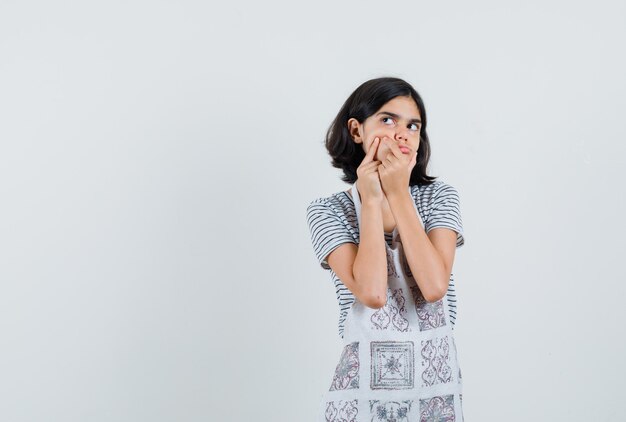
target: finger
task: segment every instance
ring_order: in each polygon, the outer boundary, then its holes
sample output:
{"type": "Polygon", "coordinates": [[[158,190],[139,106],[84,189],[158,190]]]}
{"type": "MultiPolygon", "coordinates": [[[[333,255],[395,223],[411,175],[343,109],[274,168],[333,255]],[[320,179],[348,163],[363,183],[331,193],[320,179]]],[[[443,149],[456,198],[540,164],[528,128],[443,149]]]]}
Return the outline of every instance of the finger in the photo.
{"type": "Polygon", "coordinates": [[[381,161],[375,160],[376,161],[371,161],[360,166],[364,169],[366,169],[377,166],[377,165],[381,164],[381,161]]]}
{"type": "Polygon", "coordinates": [[[397,157],[392,156],[392,154],[388,154],[382,164],[385,168],[392,168],[394,164],[394,161],[398,160],[395,158],[397,157]]]}
{"type": "Polygon", "coordinates": [[[394,155],[396,157],[400,159],[407,159],[403,156],[407,155],[402,152],[399,147],[394,141],[389,138],[386,138],[386,141],[391,151],[394,155]]]}
{"type": "Polygon", "coordinates": [[[394,165],[392,164],[400,159],[393,153],[393,150],[390,151],[390,152],[386,154],[384,161],[383,159],[383,164],[387,167],[391,165],[394,165]]]}
{"type": "Polygon", "coordinates": [[[414,150],[409,146],[403,146],[409,151],[405,154],[402,149],[400,149],[399,145],[391,140],[388,142],[390,150],[391,150],[395,157],[406,162],[411,162],[415,155],[414,150]]]}
{"type": "Polygon", "coordinates": [[[368,150],[364,159],[364,162],[371,162],[373,159],[377,150],[379,143],[379,138],[375,138],[373,142],[370,145],[369,150],[368,150]]]}
{"type": "Polygon", "coordinates": [[[380,165],[380,161],[376,161],[369,163],[361,168],[360,173],[361,175],[365,175],[370,173],[374,171],[376,171],[377,167],[380,165]]]}

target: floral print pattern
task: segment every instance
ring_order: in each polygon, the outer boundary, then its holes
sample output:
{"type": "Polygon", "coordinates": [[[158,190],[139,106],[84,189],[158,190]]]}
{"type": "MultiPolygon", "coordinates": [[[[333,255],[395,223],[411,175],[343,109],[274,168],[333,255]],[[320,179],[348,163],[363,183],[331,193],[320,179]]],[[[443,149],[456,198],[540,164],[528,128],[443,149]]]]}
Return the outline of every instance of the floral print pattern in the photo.
{"type": "Polygon", "coordinates": [[[344,347],[340,360],[336,368],[334,376],[329,391],[359,388],[359,355],[358,357],[359,346],[359,342],[353,342],[344,347]]]}
{"type": "Polygon", "coordinates": [[[422,373],[423,386],[427,387],[439,384],[451,382],[453,379],[450,363],[448,336],[444,336],[422,341],[422,345],[421,354],[423,359],[422,366],[425,367],[422,373]]]}
{"type": "Polygon", "coordinates": [[[446,319],[444,311],[444,304],[442,299],[432,303],[427,301],[423,296],[418,286],[412,286],[410,287],[415,303],[415,307],[418,319],[419,329],[423,331],[441,327],[446,325],[446,319]]]}
{"type": "Polygon", "coordinates": [[[388,277],[391,277],[398,278],[399,276],[395,266],[393,251],[389,248],[388,247],[384,249],[386,249],[387,265],[387,271],[388,277]]]}
{"type": "Polygon", "coordinates": [[[414,384],[414,343],[411,341],[374,341],[370,343],[371,347],[371,376],[370,385],[371,389],[402,389],[413,388],[414,384]]]}
{"type": "Polygon", "coordinates": [[[443,396],[437,396],[427,399],[420,399],[420,422],[455,422],[454,399],[454,395],[445,395],[443,396]]]}
{"type": "Polygon", "coordinates": [[[325,418],[327,422],[357,422],[358,407],[357,409],[358,400],[342,400],[327,402],[326,405],[325,418]]]}
{"type": "Polygon", "coordinates": [[[382,330],[390,328],[401,332],[405,332],[409,330],[409,323],[406,314],[407,310],[405,305],[406,301],[401,288],[394,289],[388,288],[386,304],[382,307],[373,312],[370,318],[372,324],[372,328],[382,330]]]}
{"type": "Polygon", "coordinates": [[[370,413],[372,422],[409,422],[409,413],[413,402],[412,400],[398,401],[388,401],[384,402],[377,400],[370,400],[370,413]]]}

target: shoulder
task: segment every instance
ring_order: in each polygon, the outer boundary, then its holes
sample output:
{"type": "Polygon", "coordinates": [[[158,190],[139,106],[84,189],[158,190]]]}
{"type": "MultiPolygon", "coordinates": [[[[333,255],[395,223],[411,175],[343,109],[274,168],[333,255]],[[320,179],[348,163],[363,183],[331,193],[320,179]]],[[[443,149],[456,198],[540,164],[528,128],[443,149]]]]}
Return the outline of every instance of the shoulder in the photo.
{"type": "Polygon", "coordinates": [[[451,215],[454,215],[456,219],[460,220],[460,199],[458,191],[454,186],[442,180],[437,180],[432,183],[427,185],[416,185],[412,188],[415,190],[415,198],[420,211],[423,215],[425,224],[433,223],[442,218],[447,218],[451,215]]]}
{"type": "Polygon", "coordinates": [[[454,186],[442,180],[437,180],[430,184],[421,184],[412,186],[412,190],[415,194],[420,202],[425,206],[433,206],[436,202],[444,200],[451,197],[456,197],[458,200],[458,191],[454,186]]]}
{"type": "Polygon", "coordinates": [[[313,199],[308,205],[306,215],[314,250],[319,262],[324,269],[331,269],[326,260],[329,254],[336,248],[345,243],[353,243],[358,244],[356,234],[352,225],[354,220],[354,214],[349,212],[351,200],[345,192],[340,192],[327,197],[321,197],[313,199]]]}
{"type": "Polygon", "coordinates": [[[345,220],[347,216],[354,212],[354,203],[349,195],[344,191],[340,191],[329,196],[316,198],[309,202],[306,212],[309,219],[314,215],[321,214],[329,216],[333,215],[342,220],[345,220]]]}
{"type": "Polygon", "coordinates": [[[334,231],[339,231],[350,234],[353,238],[357,238],[358,229],[355,205],[351,197],[344,190],[325,197],[319,197],[312,200],[308,205],[306,211],[306,217],[308,224],[312,231],[332,229],[334,231]]]}
{"type": "Polygon", "coordinates": [[[456,188],[452,185],[441,180],[438,180],[429,185],[419,186],[418,191],[420,203],[426,217],[424,222],[427,234],[431,230],[438,227],[442,227],[451,229],[457,232],[457,248],[465,244],[459,194],[456,188]]]}

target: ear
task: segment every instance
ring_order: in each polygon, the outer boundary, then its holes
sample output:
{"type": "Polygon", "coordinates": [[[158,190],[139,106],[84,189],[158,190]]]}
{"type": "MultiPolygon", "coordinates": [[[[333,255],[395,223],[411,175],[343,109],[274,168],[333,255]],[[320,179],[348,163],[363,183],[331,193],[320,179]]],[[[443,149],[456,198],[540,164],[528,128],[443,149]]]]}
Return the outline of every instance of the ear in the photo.
{"type": "Polygon", "coordinates": [[[349,132],[351,137],[355,143],[362,143],[363,141],[362,137],[361,136],[361,125],[358,121],[358,120],[354,118],[350,118],[347,123],[349,132]]]}

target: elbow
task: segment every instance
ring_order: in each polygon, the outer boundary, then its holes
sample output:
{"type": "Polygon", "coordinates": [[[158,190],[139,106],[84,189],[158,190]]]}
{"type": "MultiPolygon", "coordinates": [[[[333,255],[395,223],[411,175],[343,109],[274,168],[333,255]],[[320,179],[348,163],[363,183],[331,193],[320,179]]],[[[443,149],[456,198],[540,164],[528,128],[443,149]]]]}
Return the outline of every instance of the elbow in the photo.
{"type": "Polygon", "coordinates": [[[383,283],[374,283],[371,279],[364,282],[360,281],[360,280],[355,273],[354,279],[359,288],[355,295],[362,304],[373,309],[379,309],[385,306],[387,302],[387,292],[388,288],[386,278],[383,283]]]}
{"type": "Polygon", "coordinates": [[[430,296],[424,296],[424,299],[429,303],[434,303],[440,300],[441,298],[442,297],[438,295],[436,296],[432,296],[428,295],[430,296]]]}
{"type": "Polygon", "coordinates": [[[364,296],[364,300],[362,301],[364,305],[370,308],[375,309],[379,309],[385,306],[387,302],[387,297],[386,292],[373,292],[364,296]]]}
{"type": "Polygon", "coordinates": [[[447,289],[442,291],[440,290],[435,291],[431,291],[427,294],[423,294],[424,299],[429,303],[433,303],[438,301],[442,299],[446,294],[447,293],[447,289]]]}
{"type": "Polygon", "coordinates": [[[447,291],[449,286],[449,274],[448,277],[443,276],[443,281],[433,287],[423,294],[424,298],[427,302],[432,303],[437,302],[442,299],[447,295],[447,291]]]}

